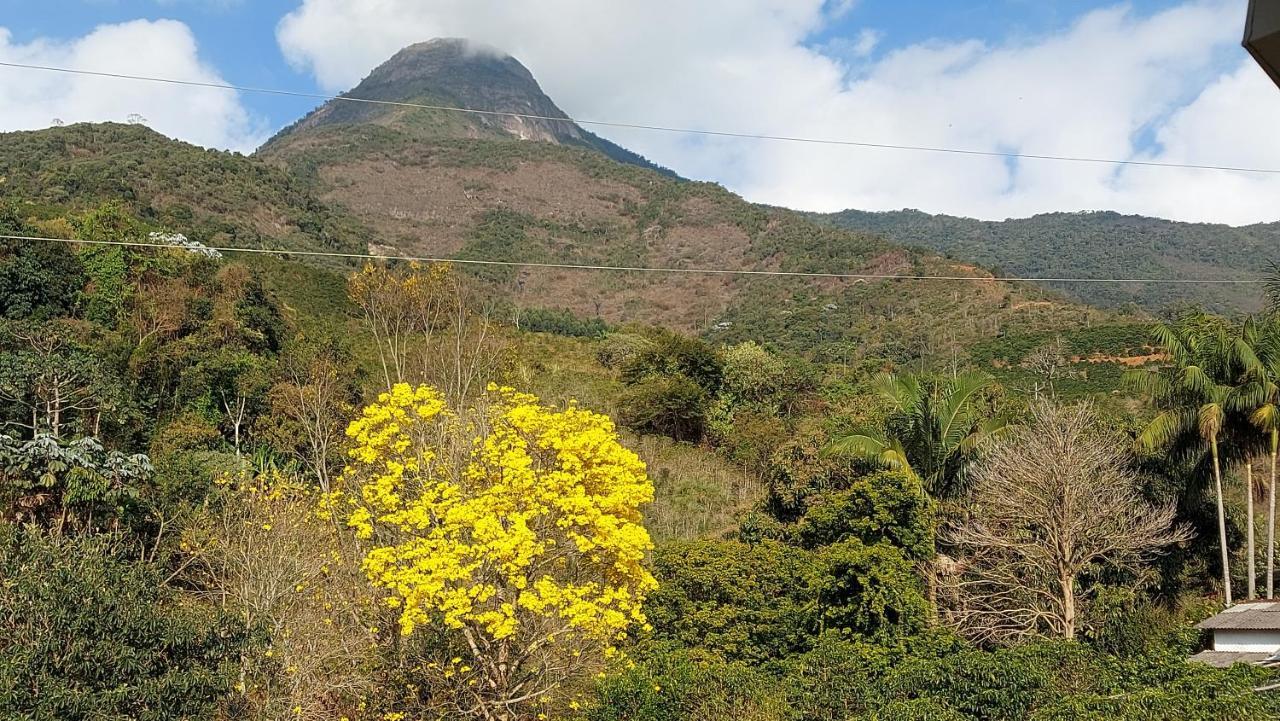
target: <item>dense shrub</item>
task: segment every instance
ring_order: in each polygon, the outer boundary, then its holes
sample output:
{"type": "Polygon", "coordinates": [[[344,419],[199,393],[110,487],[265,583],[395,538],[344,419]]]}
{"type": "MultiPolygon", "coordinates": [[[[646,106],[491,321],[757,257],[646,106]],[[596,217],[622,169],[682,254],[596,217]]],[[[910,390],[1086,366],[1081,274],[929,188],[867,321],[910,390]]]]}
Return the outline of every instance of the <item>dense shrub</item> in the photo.
{"type": "Polygon", "coordinates": [[[704,389],[686,377],[676,375],[665,377],[649,377],[628,387],[621,400],[621,416],[624,423],[636,431],[664,435],[680,441],[696,442],[703,437],[709,403],[709,396],[704,389]]]}
{"type": "Polygon", "coordinates": [[[556,309],[534,308],[523,312],[519,319],[519,324],[522,329],[531,332],[544,332],[573,337],[592,338],[603,338],[608,330],[608,325],[600,318],[581,318],[568,309],[556,309]]]}
{"type": "Polygon", "coordinates": [[[928,623],[930,611],[923,594],[923,584],[909,561],[899,549],[886,543],[867,545],[854,538],[821,549],[817,556],[820,572],[816,597],[822,610],[822,626],[869,637],[885,638],[922,631],[928,623]]]}
{"type": "Polygon", "coordinates": [[[934,547],[935,504],[925,493],[918,478],[910,474],[897,471],[884,471],[856,478],[847,488],[819,496],[798,524],[796,535],[801,544],[809,548],[837,543],[853,538],[868,544],[886,542],[901,549],[908,559],[921,560],[933,557],[934,547]]]}
{"type": "Polygon", "coordinates": [[[233,682],[228,665],[247,638],[243,628],[214,610],[182,607],[166,589],[158,568],[124,559],[110,537],[51,538],[38,531],[0,524],[0,675],[0,717],[36,721],[124,720],[155,721],[213,718],[216,707],[233,682]]]}
{"type": "Polygon", "coordinates": [[[605,678],[598,685],[595,699],[585,711],[588,721],[720,721],[730,719],[737,721],[782,721],[790,718],[786,701],[777,679],[742,662],[728,662],[707,653],[670,646],[661,646],[647,651],[635,667],[605,678]]]}
{"type": "Polygon", "coordinates": [[[737,542],[692,541],[666,544],[655,550],[654,571],[660,588],[649,596],[645,611],[658,638],[717,652],[730,659],[756,662],[804,650],[818,624],[811,556],[807,552],[773,541],[750,545],[737,542]]]}
{"type": "Polygon", "coordinates": [[[711,395],[719,391],[723,380],[723,362],[716,350],[704,341],[664,329],[652,329],[645,334],[650,343],[637,351],[622,368],[623,382],[630,384],[652,377],[664,377],[683,376],[711,395]]]}

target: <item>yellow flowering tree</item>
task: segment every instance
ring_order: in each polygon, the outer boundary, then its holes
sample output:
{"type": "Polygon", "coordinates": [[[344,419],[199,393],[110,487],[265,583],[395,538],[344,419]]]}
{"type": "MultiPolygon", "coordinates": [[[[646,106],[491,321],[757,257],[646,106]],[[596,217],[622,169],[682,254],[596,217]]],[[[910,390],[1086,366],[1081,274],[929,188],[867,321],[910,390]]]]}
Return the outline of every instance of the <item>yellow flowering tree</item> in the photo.
{"type": "Polygon", "coordinates": [[[620,443],[610,418],[573,406],[559,412],[541,405],[536,397],[493,385],[471,409],[451,411],[436,388],[396,384],[347,428],[354,448],[337,490],[327,497],[326,507],[368,544],[362,565],[371,583],[386,592],[386,603],[398,610],[401,634],[411,636],[421,627],[446,635],[460,652],[427,665],[430,674],[450,687],[455,711],[488,719],[519,719],[551,704],[568,679],[600,665],[631,627],[646,624],[641,602],[657,584],[643,563],[653,544],[641,523],[641,507],[652,500],[653,490],[642,461],[620,443]]]}

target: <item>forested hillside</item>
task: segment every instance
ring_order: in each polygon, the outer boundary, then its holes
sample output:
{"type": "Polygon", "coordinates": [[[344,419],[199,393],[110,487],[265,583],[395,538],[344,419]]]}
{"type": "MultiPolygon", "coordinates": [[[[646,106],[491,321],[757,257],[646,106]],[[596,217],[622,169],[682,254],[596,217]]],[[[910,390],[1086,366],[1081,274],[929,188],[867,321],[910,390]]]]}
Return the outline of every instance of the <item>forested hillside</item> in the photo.
{"type": "MultiPolygon", "coordinates": [[[[176,228],[208,245],[363,252],[370,232],[351,215],[318,199],[304,181],[270,166],[233,153],[203,149],[164,137],[140,125],[78,124],[34,132],[0,134],[0,199],[18,202],[34,215],[65,209],[85,210],[107,201],[125,204],[138,216],[155,225],[176,228]]],[[[54,235],[67,229],[49,228],[54,235]]]]}
{"type": "MultiPolygon", "coordinates": [[[[1109,212],[1055,213],[997,222],[930,214],[912,210],[879,213],[849,210],[813,218],[844,228],[877,234],[894,243],[931,250],[993,268],[1011,276],[1105,278],[1249,279],[1262,277],[1280,256],[1280,222],[1238,227],[1199,223],[1185,223],[1109,212]]],[[[1078,301],[1113,307],[1134,304],[1154,313],[1182,303],[1198,303],[1225,313],[1258,310],[1257,290],[1248,286],[1144,284],[1047,284],[1043,285],[1078,301]]]]}

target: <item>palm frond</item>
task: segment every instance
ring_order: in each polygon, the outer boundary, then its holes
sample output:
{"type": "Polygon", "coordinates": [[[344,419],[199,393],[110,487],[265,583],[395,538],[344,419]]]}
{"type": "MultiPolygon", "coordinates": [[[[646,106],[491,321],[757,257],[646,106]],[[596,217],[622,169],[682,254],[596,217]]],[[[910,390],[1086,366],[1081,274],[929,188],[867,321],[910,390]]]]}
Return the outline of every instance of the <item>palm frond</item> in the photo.
{"type": "Polygon", "coordinates": [[[1241,384],[1227,389],[1226,405],[1231,411],[1250,412],[1254,409],[1266,403],[1271,396],[1273,388],[1272,384],[1264,381],[1249,380],[1241,384]]]}
{"type": "Polygon", "coordinates": [[[975,397],[989,387],[991,380],[988,376],[978,373],[965,373],[955,378],[946,389],[938,410],[938,420],[939,438],[953,445],[957,444],[960,439],[968,435],[972,427],[969,411],[975,397]]]}
{"type": "Polygon", "coordinates": [[[1126,371],[1122,377],[1122,382],[1125,386],[1154,399],[1159,399],[1167,397],[1173,393],[1168,377],[1158,369],[1139,368],[1126,371]]]}
{"type": "Polygon", "coordinates": [[[1280,407],[1273,403],[1266,403],[1256,407],[1250,415],[1249,420],[1256,426],[1265,431],[1272,432],[1280,430],[1280,407]]]}
{"type": "Polygon", "coordinates": [[[1246,327],[1242,331],[1241,336],[1231,339],[1227,348],[1227,359],[1239,369],[1243,374],[1248,375],[1265,371],[1264,366],[1255,349],[1258,339],[1256,328],[1251,332],[1247,327],[1254,322],[1251,316],[1245,323],[1246,327]],[[1252,332],[1253,340],[1248,338],[1252,332]]]}
{"type": "Polygon", "coordinates": [[[973,432],[964,438],[958,446],[960,452],[964,454],[971,454],[980,446],[989,441],[996,440],[1016,427],[1003,418],[996,417],[985,419],[977,425],[973,432]]]}
{"type": "Polygon", "coordinates": [[[1210,391],[1215,384],[1207,372],[1199,365],[1187,365],[1177,370],[1175,380],[1180,388],[1195,394],[1204,394],[1210,391]]]}
{"type": "Polygon", "coordinates": [[[888,439],[868,434],[853,434],[832,441],[824,450],[824,454],[846,456],[892,470],[901,470],[912,471],[911,467],[901,443],[894,439],[888,439]]]}
{"type": "Polygon", "coordinates": [[[1178,437],[1184,434],[1188,431],[1196,428],[1196,414],[1186,409],[1171,409],[1160,413],[1145,427],[1135,440],[1135,445],[1140,452],[1147,453],[1159,452],[1170,448],[1178,437]]]}
{"type": "Polygon", "coordinates": [[[1269,309],[1273,312],[1280,312],[1280,264],[1272,260],[1269,264],[1269,274],[1265,286],[1266,293],[1269,303],[1269,309]]]}
{"type": "Polygon", "coordinates": [[[1176,364],[1184,364],[1189,356],[1189,348],[1182,329],[1166,324],[1157,324],[1152,328],[1151,335],[1156,346],[1162,350],[1176,364]]]}
{"type": "Polygon", "coordinates": [[[1221,432],[1225,423],[1226,412],[1224,406],[1220,403],[1209,402],[1200,406],[1197,415],[1197,427],[1202,438],[1207,441],[1216,438],[1221,432]]]}
{"type": "Polygon", "coordinates": [[[876,375],[872,382],[872,387],[878,395],[890,403],[893,410],[900,413],[910,413],[914,407],[919,404],[920,388],[918,379],[911,375],[899,376],[891,373],[883,372],[876,375]]]}

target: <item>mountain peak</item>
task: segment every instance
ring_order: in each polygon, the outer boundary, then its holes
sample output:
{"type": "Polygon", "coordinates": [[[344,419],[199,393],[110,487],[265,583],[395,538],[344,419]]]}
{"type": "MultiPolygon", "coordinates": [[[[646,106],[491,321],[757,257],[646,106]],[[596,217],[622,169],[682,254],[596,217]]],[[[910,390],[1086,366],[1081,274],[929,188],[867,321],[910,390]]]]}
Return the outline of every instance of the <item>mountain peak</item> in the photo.
{"type": "Polygon", "coordinates": [[[277,146],[309,131],[347,125],[374,124],[400,131],[418,140],[446,138],[529,140],[592,148],[618,161],[662,170],[639,156],[581,128],[544,93],[531,72],[520,61],[498,49],[463,38],[437,38],[407,46],[372,71],[361,83],[340,97],[433,107],[413,107],[333,99],[274,137],[266,147],[277,146]],[[445,108],[458,108],[482,112],[467,113],[445,108]]]}
{"type": "Polygon", "coordinates": [[[408,46],[374,69],[363,81],[340,97],[504,113],[541,116],[556,120],[541,120],[511,116],[476,114],[340,100],[330,101],[305,117],[285,133],[338,125],[373,123],[426,135],[477,137],[501,135],[559,143],[583,141],[583,132],[544,94],[530,71],[514,58],[498,50],[460,38],[439,38],[408,46]]]}

